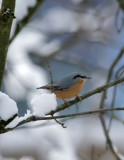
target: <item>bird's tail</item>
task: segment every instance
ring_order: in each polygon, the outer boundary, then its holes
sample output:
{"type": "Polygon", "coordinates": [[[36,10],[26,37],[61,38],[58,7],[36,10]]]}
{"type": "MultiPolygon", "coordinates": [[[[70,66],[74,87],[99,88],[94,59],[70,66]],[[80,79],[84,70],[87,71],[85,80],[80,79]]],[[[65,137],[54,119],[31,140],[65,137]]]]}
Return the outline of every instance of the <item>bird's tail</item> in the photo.
{"type": "Polygon", "coordinates": [[[47,86],[43,86],[41,87],[36,88],[38,89],[49,89],[49,87],[47,86]]]}

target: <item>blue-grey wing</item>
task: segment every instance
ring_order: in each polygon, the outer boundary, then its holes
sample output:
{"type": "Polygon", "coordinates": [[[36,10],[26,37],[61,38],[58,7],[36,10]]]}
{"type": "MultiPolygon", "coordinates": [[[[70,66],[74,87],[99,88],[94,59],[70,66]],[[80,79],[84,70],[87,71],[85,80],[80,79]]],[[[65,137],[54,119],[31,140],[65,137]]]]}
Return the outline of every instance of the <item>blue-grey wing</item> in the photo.
{"type": "Polygon", "coordinates": [[[55,89],[61,89],[59,90],[67,89],[76,83],[76,80],[72,79],[74,80],[70,80],[67,76],[67,78],[64,78],[60,80],[56,81],[55,81],[53,85],[55,89]]]}
{"type": "MultiPolygon", "coordinates": [[[[60,80],[58,80],[54,82],[53,83],[53,89],[56,90],[54,89],[58,90],[62,90],[67,89],[76,83],[76,80],[71,80],[67,78],[69,77],[65,78],[64,78],[60,80]]],[[[38,89],[51,89],[51,82],[50,84],[37,88],[38,89]]]]}
{"type": "MultiPolygon", "coordinates": [[[[63,78],[63,79],[55,81],[54,83],[53,81],[53,89],[57,89],[62,90],[67,89],[73,85],[76,84],[76,79],[73,79],[74,75],[77,75],[77,73],[74,73],[68,76],[63,78]]],[[[43,86],[37,89],[51,89],[51,82],[50,84],[43,86]]]]}

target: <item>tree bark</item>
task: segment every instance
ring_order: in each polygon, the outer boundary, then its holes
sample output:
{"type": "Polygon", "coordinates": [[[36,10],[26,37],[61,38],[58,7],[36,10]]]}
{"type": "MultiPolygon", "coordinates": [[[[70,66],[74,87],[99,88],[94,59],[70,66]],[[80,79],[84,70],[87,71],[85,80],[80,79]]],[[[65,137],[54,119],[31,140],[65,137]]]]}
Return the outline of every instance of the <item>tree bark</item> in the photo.
{"type": "Polygon", "coordinates": [[[1,89],[2,82],[4,71],[6,59],[7,54],[9,45],[9,40],[11,29],[12,23],[14,18],[15,18],[14,14],[15,6],[15,0],[3,0],[2,3],[2,5],[0,13],[0,87],[1,89]]]}

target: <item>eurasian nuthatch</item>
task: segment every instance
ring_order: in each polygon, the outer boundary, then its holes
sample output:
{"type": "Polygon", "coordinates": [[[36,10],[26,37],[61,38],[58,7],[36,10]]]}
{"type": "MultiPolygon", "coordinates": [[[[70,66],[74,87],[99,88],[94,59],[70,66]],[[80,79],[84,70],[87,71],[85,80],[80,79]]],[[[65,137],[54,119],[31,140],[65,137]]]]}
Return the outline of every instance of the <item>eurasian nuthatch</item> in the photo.
{"type": "Polygon", "coordinates": [[[51,85],[53,88],[53,92],[56,96],[56,97],[65,101],[65,99],[70,98],[75,96],[81,100],[81,99],[78,95],[82,89],[83,85],[84,85],[85,79],[90,79],[90,77],[87,77],[82,74],[83,73],[79,73],[75,72],[77,73],[73,73],[61,79],[54,82],[53,83],[52,85],[50,82],[50,84],[37,88],[38,89],[44,89],[51,90],[51,85]]]}

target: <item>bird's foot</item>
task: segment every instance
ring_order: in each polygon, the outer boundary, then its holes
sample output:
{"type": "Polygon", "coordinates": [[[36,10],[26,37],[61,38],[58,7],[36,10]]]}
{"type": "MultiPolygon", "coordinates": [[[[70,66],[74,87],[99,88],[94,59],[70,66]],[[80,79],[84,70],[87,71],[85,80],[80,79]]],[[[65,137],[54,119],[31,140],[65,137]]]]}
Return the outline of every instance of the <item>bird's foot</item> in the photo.
{"type": "Polygon", "coordinates": [[[70,106],[68,102],[63,99],[64,103],[69,107],[70,106]]]}
{"type": "Polygon", "coordinates": [[[82,99],[80,96],[76,95],[76,99],[77,97],[81,103],[82,99]]]}

